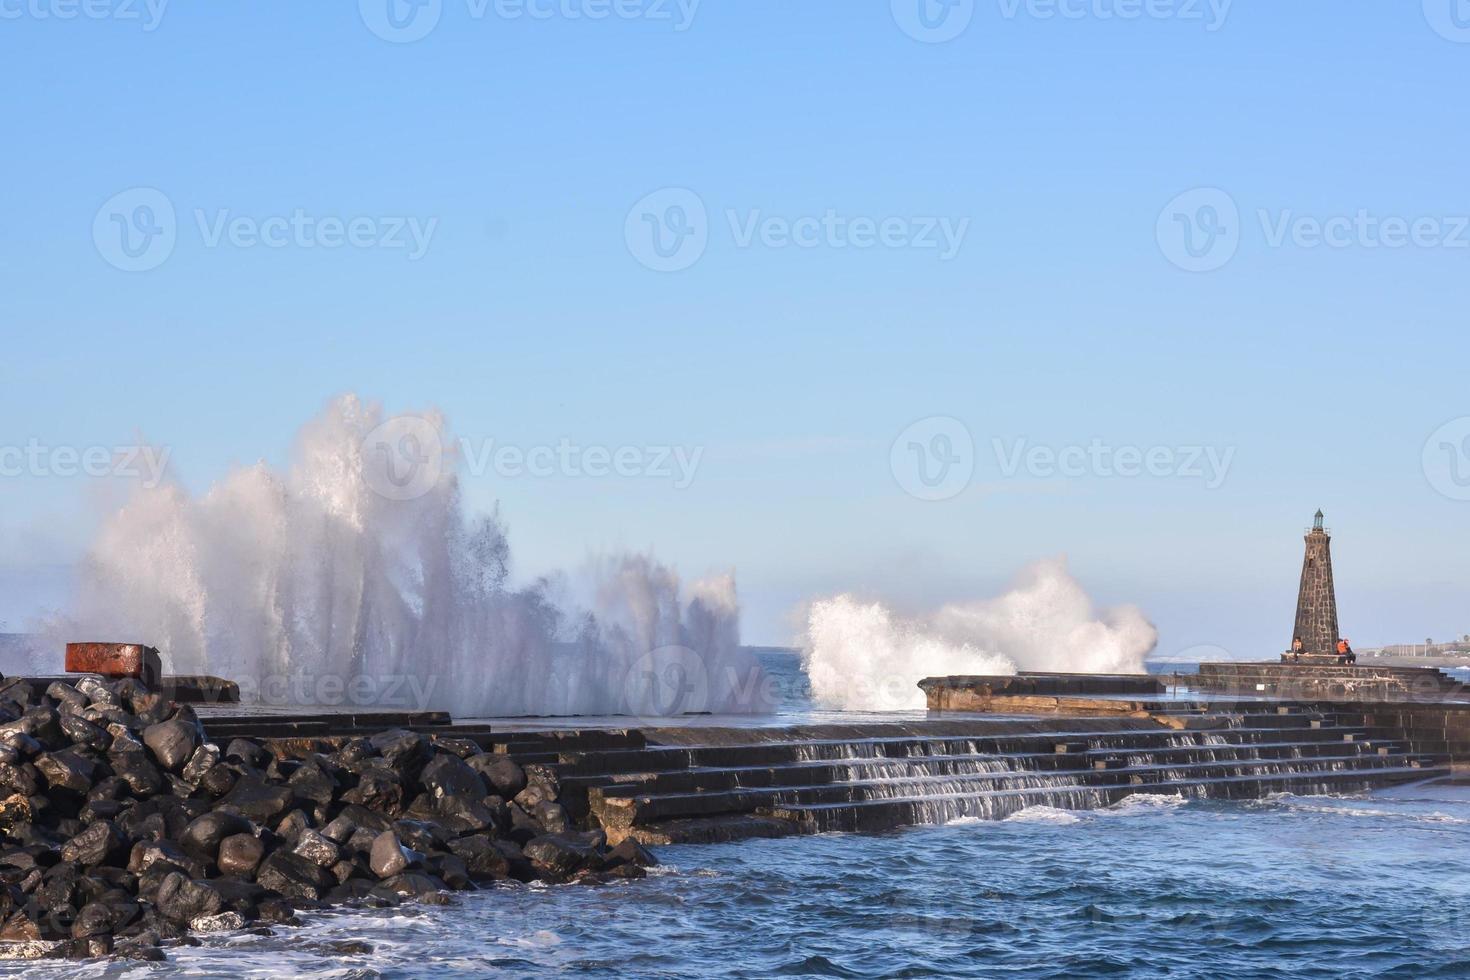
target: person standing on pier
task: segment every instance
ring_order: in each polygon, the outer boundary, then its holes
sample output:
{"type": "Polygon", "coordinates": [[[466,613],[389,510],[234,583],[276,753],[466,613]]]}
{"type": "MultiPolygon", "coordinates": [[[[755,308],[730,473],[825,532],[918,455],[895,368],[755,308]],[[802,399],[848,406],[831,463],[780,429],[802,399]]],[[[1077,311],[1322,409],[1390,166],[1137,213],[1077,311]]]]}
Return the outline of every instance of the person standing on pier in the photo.
{"type": "Polygon", "coordinates": [[[1337,643],[1338,660],[1339,664],[1355,664],[1357,659],[1355,654],[1346,638],[1340,638],[1337,643]]]}

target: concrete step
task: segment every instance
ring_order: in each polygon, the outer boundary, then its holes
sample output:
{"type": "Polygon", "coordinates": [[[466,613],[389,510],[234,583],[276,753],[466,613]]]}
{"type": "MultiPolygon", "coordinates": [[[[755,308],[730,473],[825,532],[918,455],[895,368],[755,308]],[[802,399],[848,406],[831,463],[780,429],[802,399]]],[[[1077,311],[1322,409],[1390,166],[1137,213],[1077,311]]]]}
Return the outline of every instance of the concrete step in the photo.
{"type": "MultiPolygon", "coordinates": [[[[1158,726],[1126,733],[1087,731],[1018,734],[1000,737],[955,736],[936,738],[895,737],[852,740],[773,741],[730,745],[650,746],[646,749],[562,753],[558,760],[558,774],[567,776],[657,772],[696,768],[725,768],[780,765],[785,763],[835,761],[851,758],[896,758],[951,754],[973,755],[1056,754],[1056,745],[1086,742],[1093,750],[1102,749],[1141,751],[1179,747],[1188,739],[1196,746],[1203,744],[1196,736],[1214,735],[1237,745],[1280,743],[1283,739],[1283,728],[1223,728],[1200,731],[1179,731],[1158,726]]],[[[1362,732],[1361,728],[1328,725],[1318,728],[1291,729],[1291,742],[1341,742],[1345,734],[1362,732]]]]}
{"type": "Polygon", "coordinates": [[[792,821],[805,833],[840,831],[871,831],[918,823],[936,823],[966,817],[1000,819],[1031,806],[1050,806],[1062,809],[1089,809],[1109,806],[1137,793],[1166,794],[1180,793],[1195,798],[1222,799],[1252,799],[1283,792],[1307,794],[1355,792],[1446,775],[1450,770],[1444,766],[1385,768],[1370,773],[1344,772],[1236,777],[1200,782],[1166,781],[1144,787],[1128,786],[1049,789],[1016,789],[985,793],[966,793],[844,803],[779,805],[758,811],[758,815],[792,821]]]}
{"type": "Polygon", "coordinates": [[[606,827],[631,827],[670,819],[757,811],[777,805],[798,804],[856,803],[871,799],[932,797],[1014,789],[1052,790],[1167,784],[1186,785],[1230,779],[1352,772],[1366,775],[1382,771],[1394,772],[1416,767],[1418,760],[1404,755],[1339,759],[1238,762],[1184,766],[1130,765],[1125,759],[1098,759],[1097,768],[1066,774],[1045,774],[1013,770],[936,775],[919,775],[895,772],[864,779],[855,779],[825,784],[747,788],[709,792],[623,795],[594,790],[589,793],[590,808],[606,827]]]}
{"type": "MultiPolygon", "coordinates": [[[[629,774],[561,777],[562,786],[602,789],[607,796],[632,796],[644,794],[703,791],[840,782],[866,770],[879,771],[901,764],[917,774],[952,774],[978,762],[1004,761],[1013,770],[1045,774],[1091,768],[1096,758],[1117,755],[1117,750],[1084,750],[1059,756],[1038,754],[989,755],[969,754],[865,758],[749,766],[676,769],[629,774]]],[[[1257,745],[1212,745],[1148,750],[1147,754],[1159,765],[1172,765],[1237,761],[1350,760],[1383,752],[1403,751],[1403,747],[1383,740],[1350,742],[1272,743],[1257,745]]]]}

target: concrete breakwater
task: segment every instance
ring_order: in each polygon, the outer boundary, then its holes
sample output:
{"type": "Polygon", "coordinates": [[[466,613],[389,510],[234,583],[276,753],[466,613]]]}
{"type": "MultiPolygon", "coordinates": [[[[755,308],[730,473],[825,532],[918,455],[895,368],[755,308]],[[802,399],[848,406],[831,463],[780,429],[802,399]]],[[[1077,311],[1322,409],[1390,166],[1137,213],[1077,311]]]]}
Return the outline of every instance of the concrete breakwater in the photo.
{"type": "MultiPolygon", "coordinates": [[[[150,959],[191,932],[277,927],[323,905],[443,901],[445,892],[510,881],[589,882],[640,876],[655,859],[642,845],[883,829],[964,818],[1002,818],[1030,806],[1095,809],[1139,793],[1232,799],[1360,791],[1448,774],[1462,735],[1470,744],[1470,705],[1163,698],[1155,680],[1035,675],[1014,679],[948,678],[925,683],[932,697],[972,691],[964,710],[918,718],[767,727],[536,728],[527,722],[457,724],[444,712],[338,711],[214,703],[178,704],[135,680],[92,677],[0,681],[0,953],[11,956],[119,954],[150,959]]],[[[225,689],[172,682],[171,691],[225,689]]]]}

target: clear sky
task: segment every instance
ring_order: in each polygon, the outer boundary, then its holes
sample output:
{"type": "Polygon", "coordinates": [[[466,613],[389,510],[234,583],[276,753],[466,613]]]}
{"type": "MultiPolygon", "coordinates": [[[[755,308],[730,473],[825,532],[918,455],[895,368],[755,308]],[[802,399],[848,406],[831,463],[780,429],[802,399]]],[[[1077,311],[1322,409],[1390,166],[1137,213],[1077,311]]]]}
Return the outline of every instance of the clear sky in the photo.
{"type": "Polygon", "coordinates": [[[0,232],[0,445],[46,447],[45,464],[0,477],[0,618],[15,626],[59,597],[93,527],[99,480],[61,474],[54,448],[128,445],[140,434],[169,449],[176,477],[201,489],[236,463],[284,459],[294,430],[335,394],[353,390],[398,412],[440,407],[461,436],[508,445],[700,450],[693,479],[481,472],[465,476],[471,506],[501,504],[523,577],[611,548],[649,548],[688,575],[736,568],[752,643],[790,639],[789,610],[811,596],[845,589],[915,607],[992,594],[1028,561],[1061,553],[1100,602],[1136,602],[1160,625],[1162,654],[1211,643],[1242,657],[1270,654],[1288,642],[1303,529],[1320,505],[1334,530],[1343,625],[1358,646],[1470,632],[1469,428],[1470,278],[1470,9],[1455,0],[1031,0],[703,0],[450,0],[293,1],[0,0],[3,210],[0,232]],[[1131,477],[1129,451],[1157,452],[1131,477]]]}

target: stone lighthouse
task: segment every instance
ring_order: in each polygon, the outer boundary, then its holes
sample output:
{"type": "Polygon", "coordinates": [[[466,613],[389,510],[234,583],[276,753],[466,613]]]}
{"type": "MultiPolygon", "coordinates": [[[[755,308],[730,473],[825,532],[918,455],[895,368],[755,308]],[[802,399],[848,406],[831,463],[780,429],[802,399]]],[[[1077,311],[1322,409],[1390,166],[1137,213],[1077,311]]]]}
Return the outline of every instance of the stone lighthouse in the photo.
{"type": "Polygon", "coordinates": [[[1337,641],[1340,637],[1331,559],[1330,534],[1324,527],[1324,516],[1320,508],[1315,515],[1313,526],[1305,537],[1305,553],[1293,636],[1302,638],[1305,654],[1335,655],[1337,641]]]}

